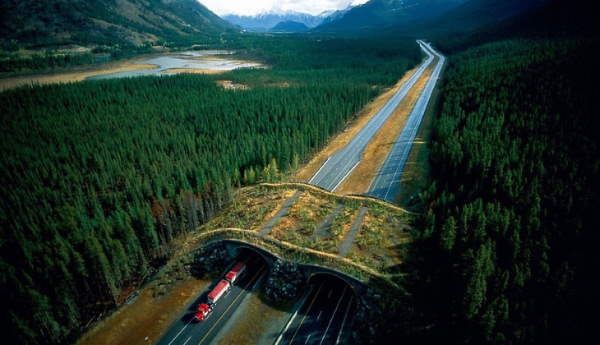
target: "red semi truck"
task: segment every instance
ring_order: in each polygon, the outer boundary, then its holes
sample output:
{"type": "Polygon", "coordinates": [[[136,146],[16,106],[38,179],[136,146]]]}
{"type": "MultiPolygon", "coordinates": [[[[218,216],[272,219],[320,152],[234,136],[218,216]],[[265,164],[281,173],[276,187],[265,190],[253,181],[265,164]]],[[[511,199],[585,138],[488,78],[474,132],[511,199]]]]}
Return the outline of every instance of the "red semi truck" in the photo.
{"type": "Polygon", "coordinates": [[[230,291],[231,287],[236,280],[245,272],[246,266],[244,263],[238,263],[225,275],[225,279],[221,280],[213,289],[207,296],[207,303],[201,303],[198,307],[197,312],[195,316],[196,321],[201,321],[207,319],[211,313],[215,305],[221,297],[230,291]]]}
{"type": "Polygon", "coordinates": [[[205,303],[201,303],[198,307],[197,313],[195,315],[195,320],[198,321],[202,321],[208,318],[208,317],[212,311],[212,307],[209,305],[205,303]]]}
{"type": "Polygon", "coordinates": [[[237,279],[243,274],[246,268],[246,264],[239,262],[241,263],[237,263],[225,276],[225,279],[228,281],[232,284],[234,284],[237,279]]]}
{"type": "Polygon", "coordinates": [[[198,307],[197,312],[195,316],[196,321],[201,321],[206,319],[210,314],[213,310],[214,306],[223,295],[230,291],[231,285],[227,280],[221,280],[213,289],[207,296],[207,303],[201,303],[198,307]]]}

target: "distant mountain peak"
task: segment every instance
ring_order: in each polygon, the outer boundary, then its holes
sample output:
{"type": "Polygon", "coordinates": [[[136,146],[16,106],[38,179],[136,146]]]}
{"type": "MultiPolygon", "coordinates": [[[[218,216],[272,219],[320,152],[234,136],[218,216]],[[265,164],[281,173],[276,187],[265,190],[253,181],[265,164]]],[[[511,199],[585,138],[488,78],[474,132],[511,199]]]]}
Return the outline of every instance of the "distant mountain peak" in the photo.
{"type": "Polygon", "coordinates": [[[270,31],[273,32],[297,33],[301,32],[305,32],[309,30],[310,28],[304,24],[299,22],[291,21],[283,21],[274,26],[270,31]]]}
{"type": "Polygon", "coordinates": [[[222,16],[222,18],[233,24],[250,31],[264,32],[268,31],[280,23],[289,21],[294,22],[301,23],[310,29],[315,27],[321,24],[324,18],[319,15],[314,15],[288,10],[283,13],[272,11],[264,12],[254,15],[239,15],[231,14],[222,16]]]}

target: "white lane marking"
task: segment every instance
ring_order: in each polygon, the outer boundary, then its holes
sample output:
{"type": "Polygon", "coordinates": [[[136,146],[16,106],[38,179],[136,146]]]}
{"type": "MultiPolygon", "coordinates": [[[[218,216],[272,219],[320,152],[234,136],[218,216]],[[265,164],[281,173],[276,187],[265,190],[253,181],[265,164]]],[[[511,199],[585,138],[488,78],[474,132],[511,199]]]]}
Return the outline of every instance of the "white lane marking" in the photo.
{"type": "Polygon", "coordinates": [[[185,345],[190,341],[192,337],[191,336],[182,344],[185,345]]]}
{"type": "MultiPolygon", "coordinates": [[[[415,127],[416,123],[420,123],[425,112],[427,104],[428,104],[432,94],[432,90],[435,86],[437,79],[435,77],[429,79],[426,86],[422,92],[411,113],[409,116],[409,122],[415,127]]],[[[400,170],[404,168],[404,164],[398,164],[395,170],[390,183],[387,189],[383,199],[388,201],[388,196],[396,180],[396,177],[400,171],[400,170]]],[[[413,138],[410,142],[414,141],[414,135],[416,135],[416,131],[418,128],[411,128],[408,128],[409,137],[413,138]]],[[[443,62],[439,61],[435,68],[435,72],[437,72],[443,62]]],[[[412,148],[412,144],[405,150],[409,152],[412,148]]],[[[404,157],[404,152],[400,155],[404,157]]],[[[391,156],[393,151],[389,152],[391,156]]]]}
{"type": "Polygon", "coordinates": [[[168,344],[169,345],[171,345],[179,336],[187,327],[191,322],[192,320],[191,318],[189,322],[188,320],[188,322],[177,334],[168,344]]]}
{"type": "Polygon", "coordinates": [[[358,165],[360,163],[360,159],[348,172],[338,183],[332,190],[332,192],[336,190],[345,180],[352,172],[358,165]]]}
{"type": "Polygon", "coordinates": [[[305,342],[305,345],[308,344],[309,341],[312,335],[312,332],[307,338],[305,342]]]}
{"type": "MultiPolygon", "coordinates": [[[[423,73],[426,68],[430,65],[433,59],[433,55],[421,45],[422,50],[429,56],[422,63],[414,74],[402,86],[378,112],[374,117],[370,119],[366,125],[361,129],[357,135],[353,137],[348,145],[333,154],[334,155],[346,150],[346,154],[352,154],[353,150],[353,146],[364,146],[363,142],[369,143],[374,136],[396,108],[423,73]]],[[[307,183],[317,185],[322,182],[324,177],[320,177],[320,181],[315,181],[317,176],[333,156],[332,154],[325,162],[315,174],[307,183]]],[[[345,180],[350,173],[347,173],[342,179],[331,191],[335,191],[340,184],[345,180]]],[[[359,150],[358,155],[362,154],[363,148],[359,150]]],[[[340,175],[336,175],[334,180],[340,175]]]]}
{"type": "MultiPolygon", "coordinates": [[[[408,82],[404,84],[402,88],[389,100],[379,112],[352,140],[354,140],[346,147],[350,155],[353,150],[348,150],[352,145],[357,146],[364,145],[361,141],[365,141],[364,146],[358,153],[360,155],[368,144],[381,128],[381,127],[389,118],[400,103],[416,83],[423,73],[425,69],[431,65],[433,57],[426,49],[423,49],[428,56],[426,60],[422,65],[417,72],[412,75],[408,82]],[[405,92],[398,102],[398,104],[394,104],[395,98],[405,92]],[[373,133],[362,133],[364,132],[373,131],[373,133]],[[405,86],[407,90],[403,90],[405,86]],[[370,127],[374,127],[372,130],[370,127]]],[[[335,191],[343,181],[347,178],[360,162],[360,159],[355,165],[340,181],[331,191],[335,191]]],[[[340,170],[342,171],[345,169],[346,165],[340,170]]],[[[334,177],[337,178],[339,174],[334,177]]]]}
{"type": "MultiPolygon", "coordinates": [[[[432,74],[413,109],[413,110],[409,116],[409,121],[414,120],[410,123],[414,125],[414,122],[418,122],[419,125],[431,97],[432,90],[435,86],[436,82],[439,78],[440,72],[445,60],[443,56],[440,55],[427,44],[421,41],[418,41],[424,51],[431,57],[433,57],[432,53],[441,60],[436,65],[432,74]],[[425,108],[420,116],[414,116],[413,113],[417,114],[425,104],[425,108]],[[431,50],[431,54],[428,50],[427,49],[431,50]]],[[[387,164],[393,152],[393,148],[384,162],[371,182],[367,192],[370,193],[374,191],[378,184],[382,179],[382,170],[387,164]]],[[[387,186],[387,189],[383,199],[387,200],[400,166],[398,165],[395,170],[392,178],[392,182],[387,186]]],[[[418,127],[415,129],[411,127],[411,132],[417,131],[418,127]]],[[[404,129],[399,136],[399,137],[404,133],[404,129]]],[[[409,150],[413,147],[410,144],[409,150]]],[[[408,122],[406,126],[409,126],[408,122]]]]}
{"type": "Polygon", "coordinates": [[[331,296],[333,292],[333,290],[329,290],[328,297],[327,296],[328,300],[331,296]]]}
{"type": "Polygon", "coordinates": [[[311,286],[307,294],[306,294],[293,315],[288,322],[285,327],[283,331],[282,331],[274,344],[274,345],[278,345],[281,341],[284,334],[288,329],[291,324],[306,301],[306,300],[312,291],[313,290],[313,286],[311,286]]]}
{"type": "Polygon", "coordinates": [[[312,184],[312,182],[317,176],[321,170],[325,167],[327,163],[331,158],[331,156],[327,158],[327,159],[319,169],[308,182],[310,184],[312,184]]]}
{"type": "Polygon", "coordinates": [[[321,345],[325,339],[326,336],[333,320],[335,317],[336,313],[343,298],[346,292],[348,286],[345,286],[342,294],[340,297],[340,298],[337,303],[331,318],[320,342],[319,341],[319,345],[321,345]]]}
{"type": "Polygon", "coordinates": [[[354,149],[349,147],[343,149],[344,151],[337,157],[341,157],[337,161],[338,164],[343,164],[342,168],[334,170],[335,175],[330,180],[327,184],[326,189],[330,191],[334,191],[337,185],[332,188],[333,185],[344,172],[352,163],[351,157],[347,156],[353,156],[354,149]]]}
{"type": "MultiPolygon", "coordinates": [[[[198,345],[202,344],[214,329],[218,326],[222,319],[226,316],[229,311],[235,304],[239,298],[246,297],[249,295],[249,291],[244,294],[244,290],[253,291],[257,285],[261,280],[263,272],[265,271],[265,267],[263,265],[260,269],[250,280],[244,287],[241,287],[240,291],[235,297],[224,311],[220,315],[220,316],[213,324],[210,328],[199,341],[198,345]]],[[[225,320],[225,323],[229,320],[225,320]]]]}
{"type": "Polygon", "coordinates": [[[321,310],[318,315],[317,320],[319,320],[321,316],[323,311],[321,310]]]}
{"type": "Polygon", "coordinates": [[[343,331],[346,321],[350,308],[354,296],[351,296],[350,300],[346,309],[346,312],[343,319],[339,334],[338,335],[336,342],[336,345],[338,345],[340,341],[343,331]]]}

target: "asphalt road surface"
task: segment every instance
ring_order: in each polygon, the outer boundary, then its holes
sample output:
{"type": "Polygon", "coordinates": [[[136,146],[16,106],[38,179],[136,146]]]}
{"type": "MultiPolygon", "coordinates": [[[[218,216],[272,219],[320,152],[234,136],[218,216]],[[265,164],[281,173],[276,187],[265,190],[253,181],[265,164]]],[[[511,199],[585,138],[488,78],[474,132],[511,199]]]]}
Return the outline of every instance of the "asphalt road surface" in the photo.
{"type": "Polygon", "coordinates": [[[391,150],[383,164],[380,168],[371,185],[367,194],[374,197],[390,202],[394,202],[400,191],[400,182],[403,171],[421,122],[445,61],[445,57],[434,51],[428,44],[422,43],[423,47],[439,58],[431,77],[428,81],[423,91],[411,112],[404,128],[396,140],[391,150]]]}
{"type": "Polygon", "coordinates": [[[421,41],[417,41],[423,50],[428,56],[415,73],[409,78],[386,104],[352,139],[346,146],[330,156],[308,183],[315,185],[330,191],[334,191],[350,174],[359,163],[363,152],[366,147],[371,140],[388,118],[394,111],[433,60],[434,56],[429,51],[426,47],[425,43],[421,41]]]}
{"type": "Polygon", "coordinates": [[[156,345],[195,345],[210,344],[218,333],[221,327],[223,327],[246,296],[262,278],[267,271],[266,264],[260,260],[250,258],[247,262],[247,269],[243,276],[238,279],[228,294],[222,297],[217,303],[215,308],[206,320],[198,322],[194,321],[193,317],[199,304],[206,301],[206,296],[214,286],[220,279],[216,280],[207,291],[203,292],[185,311],[172,325],[156,345]]]}
{"type": "Polygon", "coordinates": [[[325,278],[311,287],[298,310],[294,313],[286,326],[276,341],[273,345],[332,345],[345,343],[345,336],[349,335],[352,317],[355,307],[355,295],[351,288],[344,282],[336,278],[325,278]]]}

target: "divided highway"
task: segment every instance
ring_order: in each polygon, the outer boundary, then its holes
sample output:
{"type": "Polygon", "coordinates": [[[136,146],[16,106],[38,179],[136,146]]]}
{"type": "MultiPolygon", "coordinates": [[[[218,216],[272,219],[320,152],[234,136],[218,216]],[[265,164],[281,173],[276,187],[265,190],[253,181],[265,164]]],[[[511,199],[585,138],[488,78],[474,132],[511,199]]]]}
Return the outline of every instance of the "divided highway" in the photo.
{"type": "Polygon", "coordinates": [[[194,321],[194,315],[199,304],[206,301],[206,295],[211,290],[207,290],[198,297],[171,326],[156,345],[197,345],[210,344],[221,329],[233,314],[236,309],[242,302],[247,295],[251,292],[266,273],[267,269],[266,264],[259,259],[251,259],[247,261],[247,269],[245,273],[232,287],[228,294],[222,297],[215,306],[211,314],[207,319],[200,322],[194,321]]]}
{"type": "Polygon", "coordinates": [[[422,47],[428,50],[439,59],[430,78],[411,112],[404,128],[396,140],[384,163],[380,168],[369,189],[367,195],[372,196],[390,202],[394,202],[400,191],[400,182],[403,171],[421,122],[428,104],[445,62],[445,57],[433,50],[428,44],[422,43],[422,47]]]}
{"type": "Polygon", "coordinates": [[[354,302],[354,292],[347,284],[336,278],[330,279],[325,278],[320,282],[312,285],[299,308],[292,316],[274,344],[275,345],[326,345],[344,344],[344,337],[348,330],[356,304],[354,302]]]}
{"type": "MultiPolygon", "coordinates": [[[[400,177],[429,100],[446,59],[423,41],[418,41],[421,48],[428,56],[413,75],[390,100],[345,147],[338,151],[327,160],[308,183],[333,191],[345,180],[360,162],[362,153],[371,140],[423,73],[437,57],[437,63],[430,78],[412,110],[405,126],[393,148],[372,184],[368,194],[391,202],[398,192],[400,177]]],[[[313,285],[279,336],[274,345],[315,344],[344,344],[343,335],[351,325],[353,312],[356,306],[354,294],[346,284],[332,279],[326,279],[319,284],[313,285]]]]}
{"type": "Polygon", "coordinates": [[[421,48],[428,56],[418,69],[401,87],[379,112],[374,116],[346,146],[330,156],[308,183],[315,185],[330,191],[334,191],[350,174],[359,163],[363,152],[371,140],[388,118],[395,110],[427,68],[432,63],[434,56],[424,42],[417,41],[421,48]]]}
{"type": "MultiPolygon", "coordinates": [[[[413,75],[409,78],[386,104],[360,131],[345,147],[330,156],[308,183],[333,191],[345,180],[359,163],[364,149],[437,56],[438,60],[433,72],[409,117],[406,125],[371,185],[367,194],[388,201],[393,201],[399,190],[400,177],[426,108],[446,59],[422,41],[416,41],[427,56],[413,75]]],[[[344,344],[344,335],[348,333],[356,307],[355,294],[347,283],[335,278],[324,277],[313,283],[277,339],[274,345],[311,344],[344,344]]],[[[242,259],[247,263],[246,273],[234,284],[226,296],[221,297],[208,318],[200,322],[194,321],[194,315],[199,304],[206,301],[206,296],[210,289],[201,294],[179,317],[156,344],[161,345],[205,345],[214,342],[216,336],[248,294],[256,288],[268,271],[267,264],[257,257],[250,256],[242,259]]]]}

